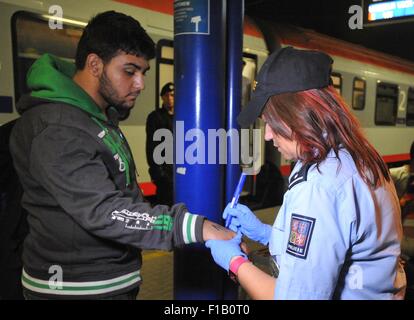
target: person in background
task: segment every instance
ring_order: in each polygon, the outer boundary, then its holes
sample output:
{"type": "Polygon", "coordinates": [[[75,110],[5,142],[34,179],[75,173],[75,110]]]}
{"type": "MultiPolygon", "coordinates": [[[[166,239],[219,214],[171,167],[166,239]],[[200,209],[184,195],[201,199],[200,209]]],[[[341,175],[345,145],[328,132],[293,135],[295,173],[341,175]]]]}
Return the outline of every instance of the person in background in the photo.
{"type": "Polygon", "coordinates": [[[330,76],[332,61],[331,57],[321,52],[295,49],[291,47],[279,49],[270,55],[260,70],[251,101],[238,117],[240,127],[248,127],[259,116],[265,121],[265,139],[272,142],[286,159],[298,161],[289,178],[289,185],[282,205],[273,226],[261,223],[248,207],[239,204],[234,209],[228,205],[223,214],[223,219],[231,218],[230,228],[239,234],[230,241],[214,240],[206,242],[216,263],[230,272],[253,299],[403,299],[406,282],[404,270],[399,262],[402,229],[399,202],[386,165],[381,157],[364,136],[360,126],[346,104],[331,84],[330,76]],[[277,279],[263,272],[247,260],[239,245],[242,235],[268,246],[271,255],[279,268],[279,275],[277,279]]]}
{"type": "Polygon", "coordinates": [[[414,300],[414,180],[414,176],[411,172],[411,177],[407,186],[407,190],[402,199],[401,198],[402,205],[402,209],[404,214],[403,223],[403,238],[401,243],[401,247],[402,257],[404,261],[405,271],[407,275],[407,292],[406,299],[410,300],[414,300]]]}
{"type": "Polygon", "coordinates": [[[390,173],[396,188],[398,197],[401,199],[405,193],[406,191],[410,174],[414,169],[413,170],[414,164],[413,165],[414,157],[414,141],[411,145],[410,152],[410,163],[399,167],[392,168],[390,169],[390,173]]]}
{"type": "Polygon", "coordinates": [[[403,166],[404,174],[399,175],[404,182],[402,183],[396,179],[395,181],[400,184],[403,191],[400,197],[400,204],[402,212],[403,234],[403,238],[401,244],[402,257],[405,263],[405,271],[407,275],[407,290],[406,299],[410,300],[414,300],[414,142],[412,142],[410,150],[410,164],[403,166]]]}
{"type": "Polygon", "coordinates": [[[149,166],[149,172],[151,179],[157,187],[156,196],[156,203],[172,206],[173,200],[173,168],[172,164],[162,163],[164,164],[157,164],[154,160],[154,150],[162,141],[154,141],[154,134],[157,130],[162,129],[169,130],[172,134],[173,128],[174,102],[174,83],[168,82],[162,88],[160,94],[162,101],[162,106],[153,111],[148,115],[146,123],[146,152],[147,162],[149,166]]]}
{"type": "Polygon", "coordinates": [[[13,162],[23,187],[22,205],[28,212],[29,233],[24,241],[22,281],[25,299],[136,299],[141,281],[142,249],[171,250],[175,247],[211,239],[232,239],[234,233],[189,211],[185,204],[152,207],[145,201],[137,183],[134,163],[129,145],[118,124],[119,120],[126,119],[134,106],[137,98],[145,87],[145,76],[149,68],[149,62],[155,55],[155,44],[138,22],[130,16],[112,10],[96,15],[86,26],[78,44],[75,65],[48,54],[39,58],[28,71],[27,80],[31,93],[18,101],[17,108],[21,115],[11,132],[10,147],[13,162]]]}

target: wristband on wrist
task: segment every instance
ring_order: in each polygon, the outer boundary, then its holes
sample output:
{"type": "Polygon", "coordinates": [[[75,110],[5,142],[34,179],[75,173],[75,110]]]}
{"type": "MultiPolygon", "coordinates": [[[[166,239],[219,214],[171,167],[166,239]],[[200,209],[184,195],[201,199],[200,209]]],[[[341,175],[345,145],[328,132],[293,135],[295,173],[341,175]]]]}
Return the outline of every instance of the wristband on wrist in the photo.
{"type": "Polygon", "coordinates": [[[238,271],[241,265],[247,262],[251,262],[249,260],[242,256],[240,256],[232,261],[229,268],[229,276],[234,282],[238,283],[237,277],[238,271]]]}

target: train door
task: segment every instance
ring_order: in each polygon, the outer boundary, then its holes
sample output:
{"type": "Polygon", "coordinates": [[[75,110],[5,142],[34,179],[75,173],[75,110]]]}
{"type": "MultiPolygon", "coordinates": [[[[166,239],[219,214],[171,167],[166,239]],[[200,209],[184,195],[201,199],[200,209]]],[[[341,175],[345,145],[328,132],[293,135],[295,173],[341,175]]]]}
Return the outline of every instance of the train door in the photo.
{"type": "Polygon", "coordinates": [[[414,89],[413,87],[409,87],[408,92],[407,102],[406,115],[406,125],[409,126],[414,126],[414,89]]]}

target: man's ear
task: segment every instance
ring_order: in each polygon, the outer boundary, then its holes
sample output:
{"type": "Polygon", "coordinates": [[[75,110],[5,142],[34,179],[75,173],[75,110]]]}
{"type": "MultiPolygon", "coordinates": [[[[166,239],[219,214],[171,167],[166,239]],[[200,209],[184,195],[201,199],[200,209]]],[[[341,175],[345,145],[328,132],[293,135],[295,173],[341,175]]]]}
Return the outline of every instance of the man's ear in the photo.
{"type": "Polygon", "coordinates": [[[103,71],[103,62],[101,58],[97,55],[93,53],[92,53],[87,56],[87,57],[85,66],[89,73],[95,77],[100,77],[103,71]]]}

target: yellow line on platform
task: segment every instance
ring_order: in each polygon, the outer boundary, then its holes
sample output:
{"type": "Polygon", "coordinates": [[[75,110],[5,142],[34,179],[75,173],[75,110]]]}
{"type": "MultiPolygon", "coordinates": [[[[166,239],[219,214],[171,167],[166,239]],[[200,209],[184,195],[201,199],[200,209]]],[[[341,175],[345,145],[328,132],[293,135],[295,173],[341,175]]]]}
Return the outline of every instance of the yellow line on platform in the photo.
{"type": "Polygon", "coordinates": [[[143,251],[143,260],[146,261],[157,258],[165,257],[166,256],[173,254],[172,252],[160,251],[143,251]]]}

